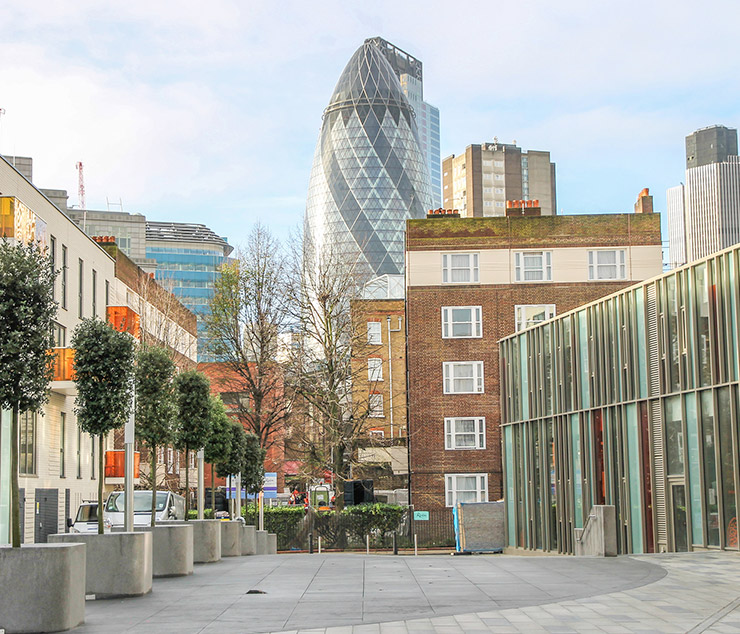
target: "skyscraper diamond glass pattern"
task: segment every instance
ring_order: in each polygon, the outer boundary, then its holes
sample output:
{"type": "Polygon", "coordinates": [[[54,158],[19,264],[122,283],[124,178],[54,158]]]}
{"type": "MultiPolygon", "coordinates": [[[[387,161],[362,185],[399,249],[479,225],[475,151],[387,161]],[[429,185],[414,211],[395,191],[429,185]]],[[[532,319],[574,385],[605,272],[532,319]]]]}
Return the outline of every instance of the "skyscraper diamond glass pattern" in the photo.
{"type": "Polygon", "coordinates": [[[405,221],[409,218],[421,218],[433,203],[427,165],[420,149],[414,113],[390,64],[372,42],[366,41],[353,55],[339,79],[324,116],[311,174],[305,220],[306,235],[318,253],[329,248],[336,255],[358,258],[362,272],[369,276],[402,274],[404,270],[404,239],[405,221]]]}

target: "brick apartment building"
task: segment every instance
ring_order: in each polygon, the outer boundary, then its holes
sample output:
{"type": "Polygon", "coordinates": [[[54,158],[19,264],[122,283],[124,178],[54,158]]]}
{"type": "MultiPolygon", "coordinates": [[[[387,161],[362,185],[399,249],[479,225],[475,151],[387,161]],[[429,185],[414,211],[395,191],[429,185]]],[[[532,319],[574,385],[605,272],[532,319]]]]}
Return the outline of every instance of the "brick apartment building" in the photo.
{"type": "Polygon", "coordinates": [[[537,208],[509,209],[507,217],[463,218],[452,215],[433,215],[407,222],[406,268],[408,345],[410,478],[411,502],[417,510],[439,510],[457,503],[496,500],[503,497],[500,436],[498,340],[520,329],[592,301],[638,281],[660,274],[662,270],[660,216],[650,213],[565,216],[537,216],[537,208]]]}
{"type": "Polygon", "coordinates": [[[374,478],[376,488],[405,488],[408,469],[407,428],[406,349],[406,334],[403,276],[382,276],[371,283],[362,298],[351,301],[351,312],[355,337],[352,360],[353,380],[353,398],[359,403],[367,402],[369,411],[366,429],[367,437],[359,439],[357,461],[363,465],[375,465],[377,474],[365,469],[362,476],[374,478]]]}

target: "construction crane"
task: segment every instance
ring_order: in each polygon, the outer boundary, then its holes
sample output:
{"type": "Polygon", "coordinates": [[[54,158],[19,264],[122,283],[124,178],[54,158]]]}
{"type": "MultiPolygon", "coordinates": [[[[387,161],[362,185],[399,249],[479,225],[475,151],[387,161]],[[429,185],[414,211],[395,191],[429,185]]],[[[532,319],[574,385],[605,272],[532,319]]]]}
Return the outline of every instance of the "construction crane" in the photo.
{"type": "Polygon", "coordinates": [[[76,168],[78,171],[78,200],[79,208],[83,210],[83,230],[86,234],[86,211],[85,194],[84,179],[83,168],[83,164],[81,161],[76,163],[76,168]]]}

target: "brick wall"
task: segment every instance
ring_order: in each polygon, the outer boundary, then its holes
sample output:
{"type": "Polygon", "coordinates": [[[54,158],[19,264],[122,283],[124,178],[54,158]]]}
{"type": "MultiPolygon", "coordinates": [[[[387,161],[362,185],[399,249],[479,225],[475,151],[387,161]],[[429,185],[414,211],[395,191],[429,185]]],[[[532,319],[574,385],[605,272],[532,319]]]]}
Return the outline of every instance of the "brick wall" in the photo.
{"type": "Polygon", "coordinates": [[[408,287],[407,317],[409,328],[408,340],[410,457],[412,504],[419,510],[444,507],[444,474],[465,473],[488,473],[488,499],[492,501],[503,498],[499,403],[500,399],[498,339],[515,332],[515,305],[520,304],[555,304],[558,314],[592,301],[628,286],[630,281],[569,284],[525,284],[494,286],[408,287]],[[454,416],[484,416],[486,420],[486,448],[482,450],[445,450],[444,435],[444,418],[454,416]],[[482,339],[441,339],[441,306],[482,306],[482,339]],[[484,394],[443,394],[443,361],[484,361],[484,394]]]}

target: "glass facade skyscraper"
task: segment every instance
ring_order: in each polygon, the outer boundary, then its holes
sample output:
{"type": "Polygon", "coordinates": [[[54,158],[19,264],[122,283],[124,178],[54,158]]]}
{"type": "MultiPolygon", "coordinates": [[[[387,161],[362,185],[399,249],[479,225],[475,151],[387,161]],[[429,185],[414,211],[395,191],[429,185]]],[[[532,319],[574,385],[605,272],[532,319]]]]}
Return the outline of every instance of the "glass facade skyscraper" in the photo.
{"type": "Polygon", "coordinates": [[[305,221],[306,238],[316,253],[331,251],[333,255],[357,257],[361,276],[401,275],[404,270],[404,233],[406,219],[423,217],[433,203],[426,160],[420,149],[416,115],[401,87],[398,77],[378,47],[369,39],[354,54],[341,74],[324,115],[310,179],[305,221]]]}
{"type": "Polygon", "coordinates": [[[198,362],[215,361],[208,349],[205,317],[211,313],[210,303],[215,291],[215,284],[220,272],[220,268],[227,260],[233,249],[226,240],[204,225],[184,223],[160,222],[146,222],[146,258],[156,262],[155,279],[173,293],[183,305],[196,315],[198,331],[198,362]]]}

